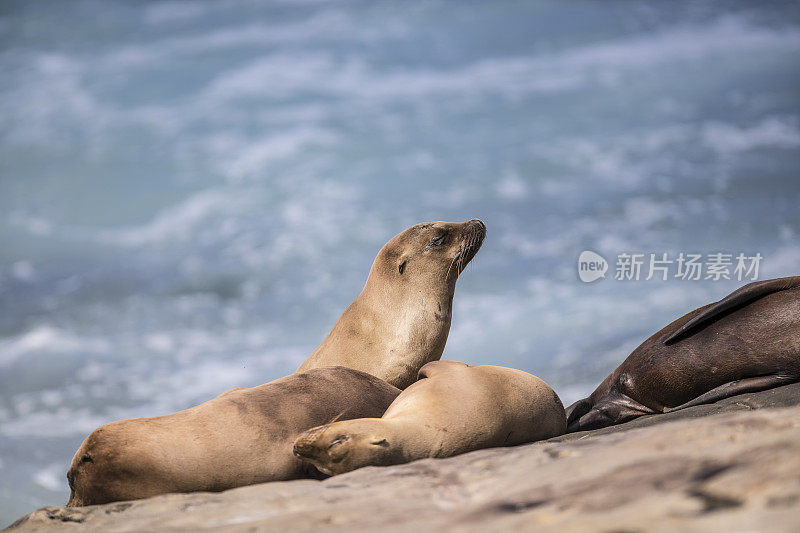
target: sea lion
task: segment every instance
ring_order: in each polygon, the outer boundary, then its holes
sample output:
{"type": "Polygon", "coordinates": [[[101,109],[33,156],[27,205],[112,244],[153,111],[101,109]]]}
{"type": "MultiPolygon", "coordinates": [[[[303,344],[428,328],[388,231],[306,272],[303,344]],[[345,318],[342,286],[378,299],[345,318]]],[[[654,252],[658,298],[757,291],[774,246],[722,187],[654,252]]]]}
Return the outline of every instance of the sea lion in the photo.
{"type": "Polygon", "coordinates": [[[367,465],[393,465],[431,457],[447,457],[483,448],[514,445],[544,439],[562,434],[566,427],[564,408],[556,393],[542,380],[523,371],[495,366],[470,366],[457,361],[434,361],[423,366],[419,373],[420,380],[403,391],[380,418],[369,418],[341,421],[311,429],[298,437],[293,448],[295,455],[311,463],[320,471],[330,475],[341,474],[367,465]]]}
{"type": "Polygon", "coordinates": [[[719,400],[733,395],[767,389],[800,380],[800,277],[788,277],[750,283],[717,302],[695,310],[673,322],[646,340],[587,398],[578,401],[567,409],[570,432],[598,428],[623,422],[642,415],[660,413],[719,400]]]}
{"type": "Polygon", "coordinates": [[[330,367],[299,373],[255,387],[233,389],[201,405],[165,416],[124,420],[103,426],[93,432],[78,449],[67,475],[71,491],[67,506],[73,507],[144,498],[170,492],[218,491],[262,482],[320,476],[291,454],[291,446],[298,434],[310,428],[332,420],[380,416],[401,391],[368,373],[341,367],[330,367]]]}
{"type": "Polygon", "coordinates": [[[298,371],[327,366],[340,365],[368,372],[402,389],[413,383],[423,364],[441,358],[450,328],[453,297],[458,276],[478,251],[486,234],[486,227],[482,221],[475,219],[461,223],[437,222],[416,224],[393,238],[381,249],[374,261],[363,290],[344,312],[324,340],[300,367],[298,371]]]}

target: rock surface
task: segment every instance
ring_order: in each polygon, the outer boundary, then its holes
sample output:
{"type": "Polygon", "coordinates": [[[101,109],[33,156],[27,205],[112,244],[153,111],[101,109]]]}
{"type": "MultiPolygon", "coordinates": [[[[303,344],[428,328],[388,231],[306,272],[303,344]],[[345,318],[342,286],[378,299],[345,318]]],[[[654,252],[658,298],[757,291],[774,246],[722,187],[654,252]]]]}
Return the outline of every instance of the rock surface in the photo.
{"type": "Polygon", "coordinates": [[[664,415],[647,416],[612,428],[571,434],[541,442],[510,448],[484,450],[444,460],[426,460],[395,467],[370,467],[322,481],[307,480],[264,484],[218,493],[172,494],[145,500],[74,509],[48,507],[33,512],[11,526],[14,531],[156,531],[173,530],[266,531],[357,530],[406,531],[410,530],[503,531],[527,530],[546,531],[796,531],[800,520],[800,383],[768,391],[737,396],[711,405],[699,406],[664,415]]]}

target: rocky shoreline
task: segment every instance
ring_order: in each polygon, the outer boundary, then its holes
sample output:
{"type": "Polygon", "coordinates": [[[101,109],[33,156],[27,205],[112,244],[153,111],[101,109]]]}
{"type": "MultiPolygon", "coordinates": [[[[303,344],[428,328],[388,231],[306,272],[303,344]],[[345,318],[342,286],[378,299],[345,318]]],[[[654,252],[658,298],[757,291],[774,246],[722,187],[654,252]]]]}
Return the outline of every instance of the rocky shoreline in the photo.
{"type": "Polygon", "coordinates": [[[736,396],[711,405],[703,405],[663,415],[648,416],[613,427],[570,434],[545,441],[515,447],[483,450],[447,459],[426,460],[395,467],[369,467],[323,481],[304,480],[263,484],[217,493],[172,494],[144,500],[80,508],[44,507],[18,520],[8,528],[13,531],[174,531],[197,530],[230,531],[276,530],[281,531],[375,531],[439,530],[478,531],[491,530],[584,531],[794,531],[800,522],[800,383],[766,391],[736,396]]]}

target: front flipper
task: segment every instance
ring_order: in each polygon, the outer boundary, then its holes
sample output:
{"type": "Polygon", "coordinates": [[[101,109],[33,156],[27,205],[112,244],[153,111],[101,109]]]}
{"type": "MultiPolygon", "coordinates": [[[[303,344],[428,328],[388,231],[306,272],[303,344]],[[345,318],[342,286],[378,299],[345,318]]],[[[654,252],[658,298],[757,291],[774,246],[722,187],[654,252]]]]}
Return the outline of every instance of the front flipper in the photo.
{"type": "Polygon", "coordinates": [[[592,406],[591,398],[584,398],[574,403],[565,409],[565,412],[567,420],[567,425],[569,425],[576,421],[589,412],[592,406]]]}
{"type": "Polygon", "coordinates": [[[698,405],[711,403],[736,395],[751,392],[757,392],[800,381],[800,378],[783,374],[776,374],[772,375],[760,376],[746,378],[723,384],[707,392],[688,402],[673,408],[665,408],[665,413],[683,409],[698,405]]]}
{"type": "Polygon", "coordinates": [[[769,294],[795,287],[800,285],[800,277],[787,277],[751,283],[735,291],[716,303],[710,305],[685,323],[663,341],[665,345],[669,345],[687,337],[689,333],[718,319],[728,311],[748,304],[769,294]]]}
{"type": "Polygon", "coordinates": [[[585,414],[578,419],[575,415],[577,408],[571,412],[573,421],[567,428],[567,433],[586,430],[597,429],[626,422],[643,415],[656,414],[661,412],[646,406],[624,394],[616,393],[600,401],[585,414]]]}

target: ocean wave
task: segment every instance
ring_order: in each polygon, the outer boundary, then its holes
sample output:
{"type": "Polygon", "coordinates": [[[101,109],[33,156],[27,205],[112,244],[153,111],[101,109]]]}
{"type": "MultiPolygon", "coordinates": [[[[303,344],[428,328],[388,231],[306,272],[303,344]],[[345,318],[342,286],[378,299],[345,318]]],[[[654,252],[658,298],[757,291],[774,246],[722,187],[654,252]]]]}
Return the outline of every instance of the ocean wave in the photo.
{"type": "Polygon", "coordinates": [[[758,122],[750,126],[740,126],[718,122],[708,122],[703,125],[702,135],[704,142],[717,152],[723,154],[730,154],[760,148],[773,148],[788,149],[800,146],[800,122],[796,116],[772,117],[764,117],[758,122]]]}
{"type": "Polygon", "coordinates": [[[113,121],[116,113],[100,103],[93,92],[84,82],[83,75],[86,64],[79,58],[62,53],[48,52],[35,54],[26,51],[17,53],[28,67],[9,79],[0,93],[0,124],[5,143],[22,144],[33,142],[50,142],[50,150],[67,147],[76,134],[88,139],[97,140],[113,121]],[[70,119],[84,125],[78,132],[68,131],[70,119]]]}
{"type": "Polygon", "coordinates": [[[110,351],[111,345],[108,340],[102,338],[77,336],[65,330],[47,325],[40,325],[16,337],[0,340],[0,366],[7,367],[29,354],[36,353],[72,354],[77,353],[102,354],[110,351]]]}
{"type": "Polygon", "coordinates": [[[446,70],[389,68],[378,71],[370,67],[365,59],[352,57],[343,61],[328,53],[274,54],[220,74],[203,92],[204,98],[236,98],[256,94],[274,97],[305,89],[364,99],[405,99],[436,95],[474,95],[489,92],[516,98],[523,94],[550,93],[573,89],[598,80],[591,74],[609,69],[652,68],[655,64],[679,61],[701,61],[718,54],[775,49],[783,53],[800,48],[800,32],[796,28],[772,29],[754,26],[741,16],[724,16],[709,24],[668,28],[650,35],[629,37],[538,55],[482,60],[458,68],[446,70]]]}
{"type": "Polygon", "coordinates": [[[208,189],[196,193],[175,205],[163,210],[146,224],[126,228],[100,231],[98,241],[108,244],[137,247],[146,244],[162,243],[187,239],[190,235],[194,235],[198,225],[215,217],[236,214],[252,200],[245,195],[235,194],[217,189],[208,189]]]}
{"type": "Polygon", "coordinates": [[[145,21],[152,24],[169,23],[179,21],[181,22],[198,18],[208,13],[214,4],[210,1],[202,4],[186,0],[170,0],[147,5],[143,12],[143,17],[145,21]]]}
{"type": "Polygon", "coordinates": [[[222,338],[199,331],[180,334],[146,334],[143,342],[148,348],[158,350],[161,355],[169,354],[179,364],[166,371],[162,364],[155,365],[153,360],[125,363],[112,369],[107,366],[85,383],[66,385],[60,388],[26,392],[4,398],[14,408],[0,416],[0,434],[10,437],[64,437],[85,435],[101,425],[117,420],[146,416],[161,416],[207,401],[232,388],[257,385],[291,372],[300,365],[310,350],[305,346],[265,347],[265,336],[252,332],[239,338],[229,334],[222,338]],[[120,389],[125,391],[124,397],[120,396],[120,389]],[[87,401],[93,407],[85,407],[87,401]]]}
{"type": "Polygon", "coordinates": [[[302,127],[276,134],[239,142],[233,155],[229,155],[220,166],[224,175],[234,180],[240,180],[250,176],[264,175],[268,170],[270,163],[289,157],[295,156],[303,150],[318,147],[329,147],[339,140],[339,136],[330,130],[319,128],[302,127]]]}
{"type": "Polygon", "coordinates": [[[785,52],[800,48],[800,32],[796,27],[772,28],[762,27],[749,22],[747,17],[742,15],[724,15],[708,23],[679,25],[648,34],[624,38],[574,49],[554,56],[551,62],[579,69],[591,69],[612,67],[621,68],[652,68],[657,65],[675,61],[703,61],[714,55],[758,51],[756,50],[776,49],[785,52]]]}
{"type": "Polygon", "coordinates": [[[763,265],[760,271],[759,279],[767,279],[775,277],[794,276],[799,275],[798,270],[798,265],[800,265],[800,247],[793,242],[788,244],[778,246],[773,252],[761,252],[764,256],[763,265]]]}
{"type": "Polygon", "coordinates": [[[63,463],[51,463],[35,472],[32,478],[34,483],[50,491],[63,491],[65,488],[65,468],[63,463]]]}
{"type": "Polygon", "coordinates": [[[95,414],[88,409],[77,409],[73,407],[64,407],[51,411],[39,411],[28,413],[23,416],[0,422],[0,433],[8,438],[33,437],[64,437],[80,435],[86,435],[99,426],[111,421],[107,417],[95,414]]]}
{"type": "MultiPolygon", "coordinates": [[[[308,47],[316,43],[369,43],[381,39],[401,38],[409,33],[408,26],[399,20],[384,20],[380,27],[364,24],[338,9],[326,9],[312,13],[308,18],[299,21],[285,22],[280,25],[257,23],[236,24],[189,36],[172,37],[143,44],[128,45],[108,52],[99,60],[109,67],[118,67],[122,65],[129,67],[157,65],[177,60],[176,56],[202,54],[235,48],[253,49],[298,44],[308,47]]],[[[202,9],[193,4],[189,9],[165,9],[172,6],[157,5],[152,12],[145,12],[145,22],[158,24],[182,17],[191,18],[202,15],[202,9]]]]}

